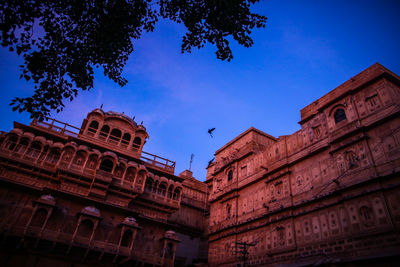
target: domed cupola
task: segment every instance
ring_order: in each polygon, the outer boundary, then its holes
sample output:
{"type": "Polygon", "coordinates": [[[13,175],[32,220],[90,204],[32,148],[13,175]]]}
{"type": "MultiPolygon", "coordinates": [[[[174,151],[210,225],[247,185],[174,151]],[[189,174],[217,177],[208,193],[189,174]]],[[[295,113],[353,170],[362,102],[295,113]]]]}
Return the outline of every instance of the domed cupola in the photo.
{"type": "Polygon", "coordinates": [[[112,111],[104,112],[101,108],[97,108],[88,113],[87,117],[84,121],[81,128],[82,128],[81,132],[85,135],[102,141],[111,145],[137,153],[141,153],[145,141],[148,137],[146,129],[143,125],[139,125],[130,117],[123,113],[112,111]]]}

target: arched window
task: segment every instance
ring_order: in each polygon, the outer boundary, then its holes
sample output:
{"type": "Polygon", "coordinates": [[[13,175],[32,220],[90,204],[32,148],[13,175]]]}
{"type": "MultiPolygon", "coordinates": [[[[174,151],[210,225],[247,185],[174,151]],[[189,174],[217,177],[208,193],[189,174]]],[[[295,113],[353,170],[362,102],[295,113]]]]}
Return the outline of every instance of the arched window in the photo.
{"type": "Polygon", "coordinates": [[[159,181],[157,180],[155,180],[153,188],[153,193],[156,193],[156,188],[157,190],[158,186],[159,181]]]}
{"type": "Polygon", "coordinates": [[[172,191],[173,193],[173,185],[170,185],[168,191],[168,198],[170,198],[171,199],[173,195],[172,191]]]}
{"type": "Polygon", "coordinates": [[[227,176],[228,181],[231,181],[233,178],[233,172],[234,171],[230,170],[228,172],[228,178],[227,176]]]}
{"type": "Polygon", "coordinates": [[[17,135],[13,134],[11,135],[10,135],[7,141],[6,145],[7,149],[11,150],[11,151],[15,149],[16,145],[17,145],[18,139],[17,135]]]}
{"type": "Polygon", "coordinates": [[[23,154],[26,150],[29,145],[29,139],[27,138],[22,138],[19,143],[16,149],[16,153],[17,152],[21,154],[23,154]]]}
{"type": "Polygon", "coordinates": [[[161,183],[158,187],[158,194],[162,196],[165,196],[166,192],[167,186],[165,183],[161,183]]]}
{"type": "Polygon", "coordinates": [[[142,142],[140,137],[135,137],[132,145],[134,148],[140,148],[141,142],[142,142]]]}
{"type": "Polygon", "coordinates": [[[79,226],[79,228],[77,234],[78,235],[82,237],[90,238],[91,235],[93,230],[94,226],[93,222],[91,220],[85,219],[87,220],[83,220],[79,226]]]}
{"type": "Polygon", "coordinates": [[[130,247],[132,239],[132,235],[133,235],[132,231],[128,229],[128,230],[125,231],[122,237],[121,242],[121,246],[126,247],[130,247]]]}
{"type": "Polygon", "coordinates": [[[99,123],[97,121],[93,120],[90,124],[88,128],[88,134],[93,136],[97,131],[99,126],[99,123]]]}
{"type": "Polygon", "coordinates": [[[52,164],[56,164],[57,163],[59,159],[61,154],[60,149],[56,148],[52,148],[50,151],[50,152],[46,160],[48,162],[52,164]]]}
{"type": "Polygon", "coordinates": [[[154,183],[152,178],[148,177],[146,180],[145,188],[145,192],[152,192],[153,187],[153,183],[154,183]]]}
{"type": "Polygon", "coordinates": [[[42,146],[40,142],[33,142],[29,148],[27,154],[29,156],[33,158],[37,158],[41,152],[42,146]]]}
{"type": "Polygon", "coordinates": [[[82,150],[77,152],[73,161],[73,165],[74,164],[78,166],[83,166],[84,162],[86,158],[86,154],[88,154],[82,150]]]}
{"type": "Polygon", "coordinates": [[[340,108],[335,111],[334,116],[335,122],[336,124],[342,121],[347,119],[346,114],[344,110],[345,109],[340,108]]]}
{"type": "Polygon", "coordinates": [[[125,166],[123,164],[119,164],[115,169],[114,174],[114,176],[118,178],[122,178],[123,175],[125,170],[125,166]]]}
{"type": "Polygon", "coordinates": [[[180,194],[181,192],[179,188],[177,188],[174,190],[173,199],[175,200],[179,200],[180,198],[180,194]]]}
{"type": "Polygon", "coordinates": [[[102,170],[108,172],[112,172],[114,164],[113,163],[110,159],[103,159],[100,165],[100,170],[102,170]]]}
{"type": "Polygon", "coordinates": [[[136,174],[136,169],[133,167],[129,167],[126,172],[125,176],[125,180],[131,182],[133,182],[136,174]]]}
{"type": "Polygon", "coordinates": [[[86,164],[86,168],[93,170],[96,168],[97,161],[98,159],[98,155],[94,154],[93,154],[91,155],[90,155],[88,160],[86,164]]]}
{"type": "Polygon", "coordinates": [[[74,149],[71,147],[66,147],[63,154],[62,159],[63,162],[70,162],[71,159],[74,152],[74,149]]]}
{"type": "Polygon", "coordinates": [[[137,175],[136,184],[140,185],[143,184],[145,178],[147,174],[148,173],[144,170],[139,170],[137,175]]]}
{"type": "Polygon", "coordinates": [[[117,144],[120,141],[122,133],[121,132],[119,129],[114,129],[116,128],[112,129],[110,136],[108,140],[109,142],[117,144]]]}
{"type": "Polygon", "coordinates": [[[132,136],[128,133],[125,133],[123,136],[121,143],[123,146],[127,146],[129,144],[131,137],[132,136]]]}
{"type": "Polygon", "coordinates": [[[103,140],[105,140],[107,137],[110,131],[110,127],[107,125],[103,125],[102,129],[101,127],[99,138],[103,140]]]}

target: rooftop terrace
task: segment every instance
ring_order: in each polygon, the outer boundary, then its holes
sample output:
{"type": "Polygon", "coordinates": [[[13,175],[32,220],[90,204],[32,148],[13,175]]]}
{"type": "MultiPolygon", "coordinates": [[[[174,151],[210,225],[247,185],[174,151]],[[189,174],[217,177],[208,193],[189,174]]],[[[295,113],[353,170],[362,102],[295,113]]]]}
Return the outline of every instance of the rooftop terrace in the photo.
{"type": "MultiPolygon", "coordinates": [[[[83,129],[77,127],[57,120],[53,118],[47,118],[46,121],[39,121],[35,119],[31,122],[30,126],[42,129],[49,130],[58,134],[58,135],[80,139],[86,138],[88,137],[83,135],[83,129]]],[[[141,160],[148,165],[152,167],[158,168],[173,174],[175,167],[176,162],[144,151],[142,151],[140,155],[140,160],[141,160]]],[[[96,139],[96,142],[100,141],[96,139]]]]}

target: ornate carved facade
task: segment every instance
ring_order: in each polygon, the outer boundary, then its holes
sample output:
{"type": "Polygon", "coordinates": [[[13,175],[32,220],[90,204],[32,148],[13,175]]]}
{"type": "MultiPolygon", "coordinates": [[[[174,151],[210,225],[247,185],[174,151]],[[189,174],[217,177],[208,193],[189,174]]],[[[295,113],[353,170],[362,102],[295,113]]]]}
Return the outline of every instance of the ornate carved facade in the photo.
{"type": "Polygon", "coordinates": [[[306,265],[353,264],[395,264],[400,258],[400,78],[379,64],[375,64],[308,106],[301,110],[301,129],[293,134],[276,138],[254,128],[249,129],[217,151],[215,161],[209,165],[205,184],[195,179],[190,171],[184,171],[178,176],[174,176],[175,162],[144,152],[143,146],[148,136],[145,128],[123,114],[96,109],[90,112],[80,128],[53,120],[46,122],[33,121],[29,126],[16,123],[10,133],[2,133],[0,139],[0,253],[3,265],[10,266],[95,266],[121,265],[126,266],[180,266],[208,262],[208,266],[235,266],[246,261],[246,266],[306,265]]]}
{"type": "Polygon", "coordinates": [[[379,64],[375,64],[327,94],[301,110],[301,130],[287,136],[273,137],[254,128],[249,129],[215,152],[215,162],[209,165],[206,182],[210,193],[209,254],[208,261],[211,266],[236,266],[246,260],[246,266],[309,265],[338,264],[394,264],[400,262],[400,78],[379,64]]]}
{"type": "Polygon", "coordinates": [[[205,261],[207,257],[207,240],[204,234],[206,223],[204,215],[207,209],[206,186],[192,177],[191,172],[185,171],[179,176],[174,175],[175,162],[141,151],[148,136],[145,127],[123,114],[96,109],[90,112],[80,128],[53,120],[46,122],[34,121],[28,126],[15,122],[14,129],[1,135],[0,160],[0,226],[1,258],[4,266],[68,266],[72,264],[80,266],[96,265],[151,266],[178,266],[205,261]]]}

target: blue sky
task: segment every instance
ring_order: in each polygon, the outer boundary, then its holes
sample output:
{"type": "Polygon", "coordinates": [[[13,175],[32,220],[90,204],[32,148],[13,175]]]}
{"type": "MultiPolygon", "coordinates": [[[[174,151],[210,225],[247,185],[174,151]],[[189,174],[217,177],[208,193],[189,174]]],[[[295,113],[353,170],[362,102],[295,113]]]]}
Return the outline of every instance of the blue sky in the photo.
{"type": "MultiPolygon", "coordinates": [[[[135,42],[135,50],[129,60],[124,73],[129,82],[123,89],[103,76],[101,72],[96,73],[95,88],[89,92],[84,92],[74,101],[67,104],[63,112],[52,116],[58,119],[79,127],[88,112],[102,104],[105,111],[112,110],[135,116],[138,123],[143,121],[150,136],[143,150],[177,161],[176,174],[188,168],[191,153],[195,155],[192,168],[195,177],[203,181],[206,176],[206,166],[216,150],[248,128],[253,126],[276,137],[293,133],[299,129],[300,109],[304,107],[371,65],[377,62],[400,75],[400,63],[399,48],[400,40],[399,27],[400,1],[327,1],[263,1],[255,6],[254,10],[268,17],[266,28],[253,31],[252,37],[256,44],[251,48],[244,48],[232,43],[234,58],[230,63],[217,60],[215,56],[215,47],[208,45],[200,50],[193,50],[192,54],[180,54],[180,43],[185,28],[167,21],[159,21],[154,32],[144,34],[142,39],[135,42]],[[215,127],[214,138],[208,136],[207,129],[215,127]]],[[[29,124],[29,114],[12,112],[8,105],[13,97],[29,96],[33,91],[33,85],[19,79],[19,69],[22,59],[4,49],[0,49],[0,83],[2,87],[0,94],[1,107],[0,129],[6,131],[11,129],[14,121],[29,124]]]]}

